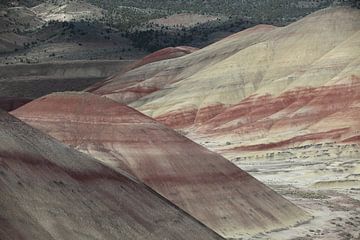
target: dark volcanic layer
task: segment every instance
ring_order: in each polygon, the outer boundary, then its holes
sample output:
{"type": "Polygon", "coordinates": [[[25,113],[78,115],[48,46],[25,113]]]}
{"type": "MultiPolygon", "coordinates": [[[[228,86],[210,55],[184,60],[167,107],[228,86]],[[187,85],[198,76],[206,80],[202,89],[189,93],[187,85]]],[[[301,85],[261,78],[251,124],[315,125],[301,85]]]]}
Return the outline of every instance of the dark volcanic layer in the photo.
{"type": "Polygon", "coordinates": [[[182,136],[176,132],[130,108],[103,97],[87,93],[61,93],[49,95],[34,101],[16,110],[13,114],[33,126],[51,135],[67,144],[71,145],[95,157],[120,172],[125,171],[141,180],[153,189],[218,233],[227,238],[234,238],[265,231],[272,230],[296,224],[308,218],[306,213],[219,155],[214,153],[182,136]]]}
{"type": "Polygon", "coordinates": [[[170,239],[182,240],[195,239],[223,239],[140,183],[135,182],[113,170],[100,164],[97,160],[69,148],[64,145],[27,125],[4,112],[0,112],[0,240],[49,240],[60,239],[64,240],[115,239],[161,240],[170,239]]]}
{"type": "Polygon", "coordinates": [[[7,97],[0,97],[0,109],[4,110],[5,111],[10,111],[14,110],[19,107],[31,101],[33,99],[25,98],[7,97]]]}
{"type": "Polygon", "coordinates": [[[119,60],[115,61],[94,61],[76,61],[54,62],[38,64],[26,64],[4,65],[0,64],[0,97],[8,97],[8,96],[20,98],[35,98],[43,96],[53,92],[62,91],[78,91],[97,83],[116,73],[120,72],[134,61],[119,60]]]}

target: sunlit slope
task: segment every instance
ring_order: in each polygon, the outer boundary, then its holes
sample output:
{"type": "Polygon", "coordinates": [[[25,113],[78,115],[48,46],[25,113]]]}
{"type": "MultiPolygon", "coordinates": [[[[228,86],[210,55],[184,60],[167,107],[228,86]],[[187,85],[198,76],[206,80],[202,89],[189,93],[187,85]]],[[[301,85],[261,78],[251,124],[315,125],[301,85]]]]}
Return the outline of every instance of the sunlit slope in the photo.
{"type": "MultiPolygon", "coordinates": [[[[139,96],[132,94],[132,89],[154,89],[147,94],[153,93],[156,98],[163,96],[168,94],[176,83],[188,78],[204,68],[222,61],[236,52],[260,41],[263,35],[275,27],[263,25],[255,27],[236,34],[210,46],[185,56],[179,58],[162,61],[148,64],[128,72],[123,75],[116,76],[108,81],[105,85],[93,92],[101,94],[124,103],[130,103],[139,99],[139,96]]],[[[139,104],[146,100],[141,100],[139,104]]]]}
{"type": "Polygon", "coordinates": [[[341,141],[356,140],[359,129],[354,120],[359,105],[360,63],[360,10],[353,8],[335,7],[321,10],[285,27],[275,28],[268,26],[260,26],[241,32],[196,52],[172,61],[163,61],[147,65],[120,75],[95,92],[121,102],[130,103],[131,106],[169,126],[182,129],[193,139],[212,136],[224,142],[230,140],[240,147],[269,143],[282,145],[295,142],[316,141],[320,139],[341,141]],[[135,85],[149,87],[156,86],[153,91],[140,98],[125,98],[123,92],[135,85]]]}

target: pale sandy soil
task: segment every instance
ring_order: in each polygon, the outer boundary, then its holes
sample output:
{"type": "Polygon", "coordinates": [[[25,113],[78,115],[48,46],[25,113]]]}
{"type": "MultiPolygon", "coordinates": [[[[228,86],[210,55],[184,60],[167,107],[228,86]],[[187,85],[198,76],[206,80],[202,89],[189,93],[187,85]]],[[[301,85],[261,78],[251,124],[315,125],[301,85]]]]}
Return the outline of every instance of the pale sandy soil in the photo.
{"type": "Polygon", "coordinates": [[[297,189],[290,186],[272,186],[275,190],[314,216],[313,220],[312,220],[307,223],[291,228],[254,237],[253,239],[272,239],[276,240],[295,239],[308,239],[326,239],[330,240],[351,239],[360,239],[360,202],[358,199],[360,192],[359,190],[322,190],[302,189],[297,189]]]}
{"type": "MultiPolygon", "coordinates": [[[[248,239],[297,240],[304,239],[309,240],[314,239],[341,240],[360,239],[360,146],[355,144],[322,143],[324,144],[311,144],[284,150],[270,150],[259,152],[221,153],[237,165],[291,201],[305,210],[313,216],[312,220],[298,226],[255,236],[248,239]]],[[[203,144],[215,149],[220,145],[211,141],[203,144]]]]}
{"type": "Polygon", "coordinates": [[[219,20],[222,18],[226,18],[225,17],[221,17],[204,15],[196,14],[183,13],[181,14],[176,14],[162,18],[156,19],[149,21],[149,23],[161,25],[159,26],[167,26],[171,27],[180,26],[189,27],[194,26],[198,24],[202,24],[208,22],[219,20]]]}

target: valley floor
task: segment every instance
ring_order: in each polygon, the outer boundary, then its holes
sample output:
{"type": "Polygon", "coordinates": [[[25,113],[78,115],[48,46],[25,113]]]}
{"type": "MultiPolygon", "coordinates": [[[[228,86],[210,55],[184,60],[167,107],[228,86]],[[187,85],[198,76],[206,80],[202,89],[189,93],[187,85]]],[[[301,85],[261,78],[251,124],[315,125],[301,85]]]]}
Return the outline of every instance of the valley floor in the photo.
{"type": "Polygon", "coordinates": [[[314,218],[310,221],[304,224],[291,228],[269,233],[252,238],[255,239],[264,239],[283,240],[287,239],[296,240],[303,240],[320,239],[335,240],[360,239],[360,233],[359,229],[360,221],[360,202],[359,197],[360,193],[360,189],[354,190],[314,190],[307,188],[296,188],[290,185],[285,186],[277,185],[275,186],[270,186],[276,191],[314,216],[314,218]]]}
{"type": "MultiPolygon", "coordinates": [[[[283,150],[256,152],[223,154],[234,163],[285,197],[311,214],[314,218],[306,223],[293,227],[255,236],[249,239],[297,240],[325,239],[332,240],[360,239],[360,146],[356,144],[323,143],[323,144],[306,145],[283,150]]],[[[220,147],[213,142],[210,148],[220,147]]]]}

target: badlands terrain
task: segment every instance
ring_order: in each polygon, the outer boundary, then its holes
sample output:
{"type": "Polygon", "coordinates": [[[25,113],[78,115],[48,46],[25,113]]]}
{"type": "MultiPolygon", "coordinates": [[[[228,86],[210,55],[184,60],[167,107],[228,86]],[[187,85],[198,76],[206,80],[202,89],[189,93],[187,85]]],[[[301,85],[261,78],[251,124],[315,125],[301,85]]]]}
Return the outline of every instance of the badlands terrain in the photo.
{"type": "Polygon", "coordinates": [[[118,171],[132,175],[216,232],[226,238],[236,238],[257,233],[295,225],[310,219],[309,215],[271,190],[231,163],[226,159],[189,140],[176,132],[166,127],[128,107],[102,97],[88,93],[57,93],[35,100],[11,113],[20,119],[65,143],[93,156],[118,171]]]}
{"type": "Polygon", "coordinates": [[[154,193],[144,185],[108,168],[89,156],[80,153],[66,146],[4,112],[0,112],[0,132],[1,136],[0,153],[1,224],[0,238],[5,240],[24,239],[152,239],[191,239],[195,236],[199,239],[223,239],[179,209],[169,204],[167,200],[154,193]]]}
{"type": "Polygon", "coordinates": [[[207,47],[182,57],[148,64],[111,78],[90,91],[129,105],[149,116],[171,127],[200,144],[221,154],[240,167],[248,171],[258,179],[270,185],[318,217],[327,230],[319,232],[315,229],[299,230],[305,235],[336,239],[359,236],[358,221],[355,217],[359,214],[360,155],[359,136],[360,51],[360,13],[359,9],[338,7],[321,10],[285,27],[277,27],[266,25],[260,25],[233,35],[207,47]],[[334,209],[338,209],[340,223],[333,217],[324,220],[334,209]]]}
{"type": "MultiPolygon", "coordinates": [[[[224,4],[217,1],[202,2],[197,0],[189,2],[177,0],[167,1],[148,1],[138,0],[134,1],[118,0],[105,1],[89,0],[57,0],[49,1],[27,0],[16,0],[12,1],[0,1],[0,65],[1,71],[0,80],[1,84],[0,97],[34,98],[42,96],[55,91],[76,91],[81,90],[97,82],[122,71],[123,63],[139,60],[148,54],[166,48],[180,46],[189,46],[200,48],[217,41],[233,33],[261,23],[267,23],[281,26],[297,20],[310,13],[333,4],[335,0],[305,1],[293,1],[287,0],[258,2],[250,1],[230,1],[224,4]],[[30,76],[24,75],[24,71],[14,71],[14,65],[31,65],[25,72],[30,76]],[[64,69],[63,63],[69,64],[78,71],[64,69]],[[36,78],[40,90],[36,91],[33,82],[36,78]],[[33,69],[44,69],[40,73],[36,70],[29,70],[33,69]],[[24,86],[24,93],[20,90],[24,86]]],[[[351,0],[343,0],[336,3],[342,5],[357,5],[357,1],[351,0]]],[[[193,51],[188,47],[186,51],[175,49],[173,56],[179,56],[177,53],[193,51]]],[[[23,69],[28,66],[19,66],[23,69]]]]}
{"type": "Polygon", "coordinates": [[[220,9],[218,1],[192,1],[192,5],[179,1],[154,1],[150,9],[146,1],[29,1],[2,3],[0,13],[0,109],[0,141],[0,239],[223,239],[271,239],[275,240],[326,239],[360,239],[360,13],[358,1],[339,1],[328,8],[332,1],[282,1],[282,7],[276,8],[273,0],[255,4],[250,1],[223,2],[220,9]],[[192,41],[182,41],[194,33],[192,41]],[[242,4],[238,15],[233,13],[242,4]],[[245,30],[229,35],[234,30],[245,30]]]}

